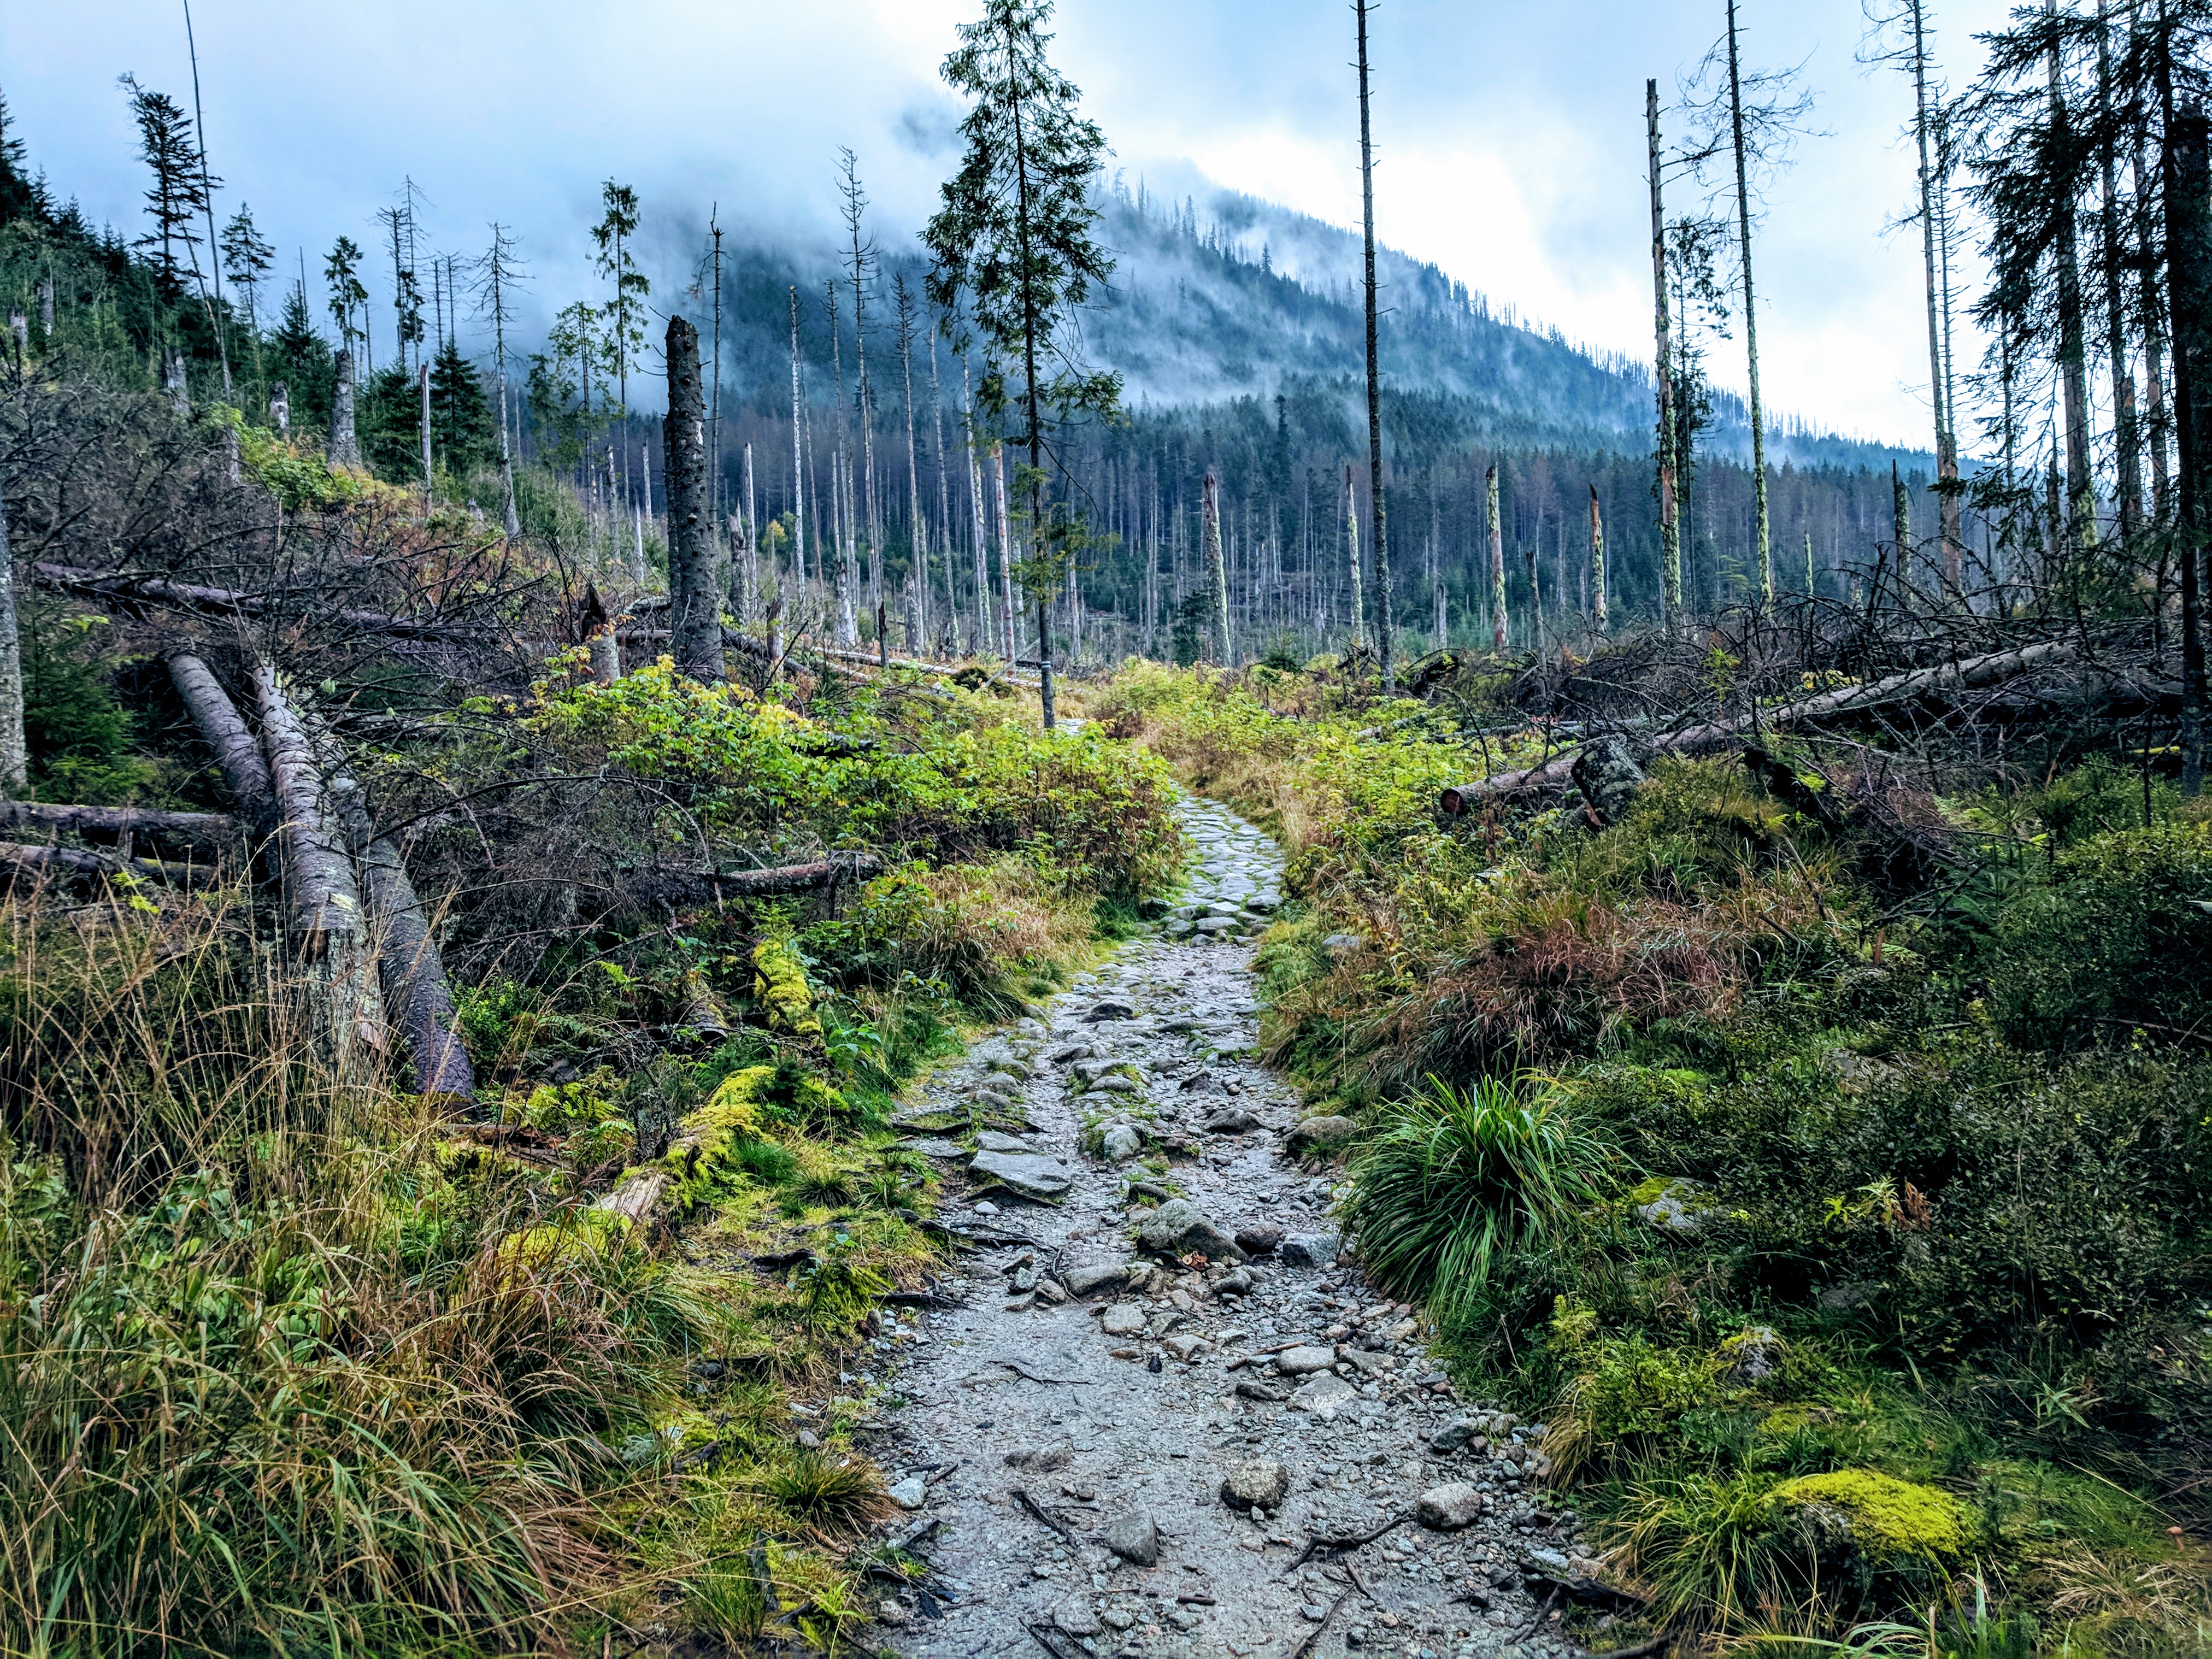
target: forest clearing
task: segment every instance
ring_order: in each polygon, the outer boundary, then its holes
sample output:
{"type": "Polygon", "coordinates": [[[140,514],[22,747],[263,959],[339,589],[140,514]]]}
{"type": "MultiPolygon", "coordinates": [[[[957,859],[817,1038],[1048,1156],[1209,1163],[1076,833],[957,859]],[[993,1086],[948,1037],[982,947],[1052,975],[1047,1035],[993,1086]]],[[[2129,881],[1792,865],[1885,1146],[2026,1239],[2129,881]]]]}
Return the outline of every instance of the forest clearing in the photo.
{"type": "Polygon", "coordinates": [[[1232,191],[1178,197],[1116,164],[1047,0],[983,0],[934,47],[928,208],[878,209],[851,147],[819,166],[836,231],[820,246],[605,179],[570,270],[533,270],[514,224],[462,254],[414,177],[320,263],[283,256],[212,167],[191,13],[177,0],[190,99],[122,75],[144,219],[128,234],[63,198],[0,108],[0,1657],[873,1655],[904,1659],[1643,1659],[1644,1655],[2093,1659],[2212,1653],[2212,808],[2203,792],[2212,362],[2212,9],[2195,0],[2046,0],[1978,33],[1956,87],[1936,58],[1934,0],[1868,6],[1856,52],[1911,162],[1911,446],[1853,435],[1762,401],[1759,328],[1794,325],[1781,180],[1816,128],[1808,71],[1754,65],[1738,0],[1662,7],[1677,80],[1634,77],[1636,222],[1618,232],[1649,358],[1581,345],[1377,238],[1376,123],[1418,43],[1366,0],[1346,9],[1337,147],[1358,160],[1358,230],[1232,191]]]}

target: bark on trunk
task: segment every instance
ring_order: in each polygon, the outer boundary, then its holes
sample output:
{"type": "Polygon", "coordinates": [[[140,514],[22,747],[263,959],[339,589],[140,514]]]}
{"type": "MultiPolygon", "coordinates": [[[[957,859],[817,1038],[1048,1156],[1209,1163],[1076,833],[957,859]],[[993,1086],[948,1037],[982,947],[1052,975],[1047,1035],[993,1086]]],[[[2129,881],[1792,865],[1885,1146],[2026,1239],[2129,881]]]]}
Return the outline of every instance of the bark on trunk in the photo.
{"type": "Polygon", "coordinates": [[[704,397],[696,327],[680,315],[668,319],[665,343],[668,378],[668,409],[664,422],[665,491],[667,497],[672,630],[677,670],[707,684],[720,684],[726,677],[720,616],[726,580],[717,566],[718,541],[708,532],[704,397]]]}
{"type": "Polygon", "coordinates": [[[2207,197],[2212,193],[2212,126],[2201,106],[2175,107],[2169,71],[2160,77],[2167,137],[2165,170],[2168,292],[2179,461],[2179,543],[2183,656],[2180,731],[2183,793],[2192,797],[2202,791],[2205,666],[2200,586],[2208,509],[2212,507],[2212,454],[2207,454],[2207,403],[2212,399],[2212,222],[2208,222],[2207,197]]]}
{"type": "Polygon", "coordinates": [[[434,478],[431,423],[431,369],[426,358],[421,364],[419,371],[421,467],[424,482],[426,507],[431,501],[434,478]]]}
{"type": "MultiPolygon", "coordinates": [[[[2064,428],[2068,533],[2075,548],[2093,547],[2098,540],[2094,519],[2094,486],[2089,455],[2086,350],[2071,187],[2069,180],[2065,208],[2058,216],[2056,262],[2059,366],[2064,428]]],[[[2048,59],[2050,103],[2055,146],[2063,155],[2067,146],[2068,111],[2063,91],[2061,63],[2055,46],[2048,59]]],[[[2046,15],[2055,15],[2055,0],[2045,0],[2046,15]]]]}
{"type": "Polygon", "coordinates": [[[147,859],[129,858],[91,850],[0,842],[0,870],[109,877],[127,873],[134,877],[188,888],[207,885],[216,878],[215,866],[169,863],[147,859]]]}
{"type": "Polygon", "coordinates": [[[1499,483],[1497,467],[1494,462],[1488,466],[1486,476],[1486,525],[1492,589],[1493,649],[1501,654],[1508,649],[1509,626],[1505,568],[1503,547],[1499,483]]]}
{"type": "Polygon", "coordinates": [[[343,752],[325,733],[321,743],[331,796],[343,829],[357,858],[365,890],[368,933],[383,1006],[388,1015],[396,1015],[407,1043],[413,1091],[441,1108],[465,1108],[473,1103],[476,1079],[458,1028],[455,1003],[433,930],[395,842],[376,835],[362,790],[345,766],[343,752]]]}
{"type": "Polygon", "coordinates": [[[1360,542],[1352,468],[1347,465],[1345,474],[1344,497],[1344,520],[1349,552],[1348,562],[1352,647],[1356,651],[1364,642],[1364,612],[1360,542]]]}
{"type": "Polygon", "coordinates": [[[1764,439],[1755,319],[1755,297],[1747,191],[1747,174],[1741,95],[1736,0],[1729,0],[1727,40],[1733,146],[1737,188],[1741,267],[1748,374],[1748,413],[1752,435],[1756,555],[1762,602],[1771,604],[1773,591],[1768,485],[1764,463],[1764,439]]]}
{"type": "Polygon", "coordinates": [[[1233,670],[1236,665],[1230,617],[1227,580],[1223,552],[1219,515],[1218,477],[1210,469],[1204,477],[1202,501],[1202,528],[1209,591],[1215,623],[1215,641],[1222,665],[1233,670]]]}
{"type": "Polygon", "coordinates": [[[1388,695],[1395,691],[1391,585],[1380,407],[1377,290],[1373,204],[1367,27],[1370,0],[1356,0],[1363,198],[1366,372],[1376,618],[1382,690],[1388,695]]]}
{"type": "Polygon", "coordinates": [[[358,470],[362,465],[356,431],[355,368],[349,349],[341,348],[335,356],[332,407],[329,456],[332,464],[358,470]]]}
{"type": "Polygon", "coordinates": [[[24,698],[13,558],[9,548],[5,496],[0,492],[0,795],[20,795],[27,786],[27,756],[24,722],[24,698]]]}
{"type": "Polygon", "coordinates": [[[1680,520],[1676,500],[1676,466],[1669,307],[1667,295],[1662,158],[1656,80],[1647,79],[1648,166],[1651,216],[1651,252],[1655,288],[1656,391],[1656,462],[1661,548],[1663,629],[1671,635],[1680,627],[1682,573],[1680,520]]]}
{"type": "Polygon", "coordinates": [[[226,814],[166,811],[137,808],[0,801],[0,826],[68,833],[102,835],[163,841],[217,853],[236,850],[240,839],[239,821],[226,814]]]}
{"type": "Polygon", "coordinates": [[[184,356],[180,349],[172,346],[162,348],[161,357],[163,386],[179,416],[189,417],[191,408],[184,356]]]}
{"type": "Polygon", "coordinates": [[[1603,526],[1599,498],[1594,484],[1590,488],[1591,586],[1593,621],[1595,631],[1601,635],[1608,630],[1606,561],[1603,526]]]}
{"type": "Polygon", "coordinates": [[[272,832],[276,820],[276,793],[271,775],[259,749],[234,704],[203,659],[195,654],[179,652],[167,659],[172,679],[202,736],[212,750],[234,802],[258,838],[272,832]]]}
{"type": "Polygon", "coordinates": [[[341,1068],[353,1064],[363,1047],[381,1053],[385,1048],[383,1012],[374,979],[362,904],[343,830],[335,818],[329,785],[318,764],[313,744],[279,684],[274,666],[263,660],[252,669],[269,767],[280,815],[277,838],[282,854],[288,942],[295,969],[307,989],[318,1040],[341,1068]]]}
{"type": "MultiPolygon", "coordinates": [[[[2118,160],[2113,144],[2107,139],[2101,149],[2101,262],[2105,291],[2106,345],[2113,402],[2117,483],[2116,519],[2120,536],[2130,536],[2141,526],[2142,508],[2139,419],[2126,331],[2124,272],[2126,258],[2118,217],[2118,160]]],[[[2099,0],[2098,67],[2100,101],[2109,106],[2111,94],[2110,49],[2105,25],[2106,5],[2099,0]]]]}
{"type": "MultiPolygon", "coordinates": [[[[1769,730],[1832,720],[1884,704],[1936,692],[1976,689],[2071,659],[2076,651],[2073,641],[2051,641],[2021,648],[1913,671],[1867,684],[1845,688],[1756,715],[1759,729],[1769,730]]],[[[1583,750],[1577,746],[1537,766],[1498,774],[1489,778],[1444,789],[1438,803],[1446,814],[1462,815],[1481,800],[1565,787],[1583,750]]],[[[1656,738],[1651,747],[1657,753],[1687,753],[1726,744],[1753,729],[1753,716],[1748,715],[1682,728],[1656,738]]]]}

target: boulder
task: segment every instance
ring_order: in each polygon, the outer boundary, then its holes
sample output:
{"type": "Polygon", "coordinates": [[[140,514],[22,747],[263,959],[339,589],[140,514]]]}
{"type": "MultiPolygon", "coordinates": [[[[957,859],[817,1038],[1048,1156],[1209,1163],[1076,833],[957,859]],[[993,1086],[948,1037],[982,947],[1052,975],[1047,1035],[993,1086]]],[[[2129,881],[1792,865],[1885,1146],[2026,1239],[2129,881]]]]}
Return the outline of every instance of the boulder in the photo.
{"type": "Polygon", "coordinates": [[[1279,1247],[1279,1255],[1285,1266],[1296,1267],[1319,1267],[1334,1264],[1339,1252],[1340,1240],[1335,1234],[1321,1234],[1293,1236],[1284,1240],[1279,1247]]]}
{"type": "Polygon", "coordinates": [[[1213,1261],[1242,1261],[1245,1253],[1218,1227],[1204,1218],[1189,1200],[1177,1198],[1163,1202],[1143,1224],[1139,1240],[1145,1249],[1158,1253],[1179,1256],[1196,1252],[1213,1261]]]}
{"type": "Polygon", "coordinates": [[[1197,1355],[1209,1350],[1212,1345],[1205,1339],[1193,1333],[1179,1333],[1164,1337],[1162,1346],[1171,1357],[1182,1363],[1189,1363],[1197,1355]]]}
{"type": "Polygon", "coordinates": [[[1328,936],[1322,940],[1323,946],[1334,955],[1341,957],[1360,950],[1365,943],[1358,934],[1346,933],[1338,933],[1328,936]]]}
{"type": "Polygon", "coordinates": [[[1772,1499],[1778,1515],[1795,1524],[1814,1555],[1832,1568],[1844,1569],[1861,1563],[1878,1567],[1918,1562],[1954,1562],[1973,1543],[1973,1530],[1969,1514],[1958,1499],[1942,1489],[1903,1480],[1871,1469],[1844,1469],[1798,1477],[1777,1486],[1772,1499]]]}
{"type": "Polygon", "coordinates": [[[1249,1111],[1239,1107],[1231,1107],[1214,1113],[1206,1119],[1202,1127],[1208,1133],[1233,1134],[1248,1133],[1261,1127],[1260,1120],[1249,1111]]]}
{"type": "Polygon", "coordinates": [[[971,1174],[999,1183],[1020,1196],[1044,1202],[1054,1202],[1064,1197],[1073,1188],[1073,1176],[1057,1159],[1033,1152],[1017,1153],[982,1152],[971,1159],[969,1167],[971,1174]]]}
{"type": "Polygon", "coordinates": [[[1143,1310],[1133,1304],[1115,1304],[1106,1309],[1100,1321],[1100,1328],[1108,1337],[1122,1338],[1138,1335],[1146,1328],[1143,1310]]]}
{"type": "Polygon", "coordinates": [[[1126,1265],[1094,1264],[1067,1268],[1062,1274],[1062,1283],[1072,1296],[1081,1298],[1103,1291],[1118,1288],[1127,1280],[1129,1271],[1126,1265]]]}
{"type": "Polygon", "coordinates": [[[1117,1122],[1107,1128],[1102,1138],[1101,1148],[1103,1155],[1110,1164],[1123,1164],[1137,1157],[1143,1152],[1143,1137],[1132,1125],[1117,1122]]]}
{"type": "Polygon", "coordinates": [[[1330,1370],[1337,1361],[1334,1349],[1325,1346],[1300,1345],[1278,1353],[1275,1357],[1278,1374],[1287,1376],[1297,1376],[1330,1370]]]}
{"type": "Polygon", "coordinates": [[[1288,1137],[1293,1148],[1328,1149],[1340,1145],[1357,1136],[1360,1127],[1352,1119],[1339,1115],[1331,1115],[1306,1118],[1293,1127],[1288,1137]]]}
{"type": "Polygon", "coordinates": [[[1135,1080],[1123,1074],[1116,1073],[1101,1077],[1089,1085],[1086,1092],[1133,1096],[1140,1092],[1139,1086],[1135,1080]]]}
{"type": "Polygon", "coordinates": [[[1223,1501],[1248,1510],[1255,1506],[1270,1510],[1279,1508],[1288,1493],[1289,1473],[1282,1463],[1272,1459],[1254,1459],[1234,1464],[1222,1480],[1220,1492],[1223,1501]]]}
{"type": "Polygon", "coordinates": [[[1431,1436],[1429,1443],[1433,1452],[1449,1453],[1460,1450],[1484,1434],[1484,1423],[1462,1417],[1449,1424],[1431,1436]]]}
{"type": "Polygon", "coordinates": [[[926,1500],[927,1489],[925,1476],[914,1474],[889,1488],[888,1496],[902,1508],[911,1511],[922,1508],[926,1500]]]}
{"type": "Polygon", "coordinates": [[[1102,1542],[1116,1556],[1136,1565],[1149,1567],[1157,1564],[1159,1555],[1159,1534],[1155,1522],[1147,1512],[1138,1510],[1119,1516],[1109,1522],[1099,1535],[1102,1542]]]}
{"type": "Polygon", "coordinates": [[[1772,1376],[1781,1363],[1786,1346],[1772,1328],[1753,1325],[1725,1340],[1719,1347],[1729,1376],[1741,1382],[1759,1382],[1772,1376]]]}
{"type": "Polygon", "coordinates": [[[1420,1525],[1436,1530],[1451,1531],[1464,1528],[1479,1520],[1483,1512],[1486,1499],[1473,1484],[1455,1481],[1432,1488],[1420,1494],[1415,1506],[1415,1517],[1420,1525]]]}
{"type": "Polygon", "coordinates": [[[1630,1195],[1630,1201],[1642,1220],[1664,1234],[1684,1238],[1698,1237],[1721,1218],[1713,1194],[1689,1179],[1656,1177],[1640,1185],[1630,1195]]]}
{"type": "Polygon", "coordinates": [[[1068,1635],[1078,1638],[1095,1637],[1102,1632],[1103,1626],[1093,1605],[1086,1599],[1075,1599],[1062,1603],[1054,1611],[1053,1622],[1057,1629],[1068,1635]]]}
{"type": "Polygon", "coordinates": [[[1291,1395],[1289,1405],[1291,1410],[1310,1413],[1324,1421],[1332,1420],[1336,1412],[1358,1398],[1358,1391],[1351,1382],[1328,1370],[1312,1376],[1291,1395]]]}
{"type": "Polygon", "coordinates": [[[1102,1000],[1092,1006],[1082,1018],[1088,1023],[1099,1023],[1129,1019],[1134,1017],[1135,1011],[1133,1006],[1123,1000],[1110,998],[1102,1000]]]}
{"type": "Polygon", "coordinates": [[[1030,1154],[1036,1150],[1022,1139],[1002,1132],[985,1130],[976,1135],[976,1149],[981,1152],[1017,1154],[1030,1154]]]}
{"type": "Polygon", "coordinates": [[[1273,1253],[1284,1236],[1280,1227],[1267,1224],[1257,1224],[1238,1229],[1234,1236],[1234,1242],[1249,1255],[1262,1255],[1273,1253]]]}

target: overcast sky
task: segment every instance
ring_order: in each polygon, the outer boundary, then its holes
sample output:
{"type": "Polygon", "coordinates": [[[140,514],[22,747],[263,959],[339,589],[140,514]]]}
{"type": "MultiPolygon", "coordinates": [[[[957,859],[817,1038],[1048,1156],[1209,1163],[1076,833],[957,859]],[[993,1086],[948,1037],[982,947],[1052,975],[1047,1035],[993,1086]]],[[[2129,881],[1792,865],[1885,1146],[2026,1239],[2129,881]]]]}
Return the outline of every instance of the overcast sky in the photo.
{"type": "MultiPolygon", "coordinates": [[[[321,253],[341,232],[371,243],[374,213],[410,174],[430,198],[423,220],[440,246],[473,252],[494,217],[520,228],[546,311],[586,292],[585,233],[604,177],[632,182],[666,235],[720,203],[724,222],[826,244],[836,145],[856,149],[884,242],[912,235],[948,168],[953,104],[936,70],[975,0],[386,0],[347,9],[259,0],[199,0],[194,8],[209,148],[225,216],[243,199],[290,263],[304,247],[315,295],[321,253]]],[[[1724,0],[1384,0],[1371,20],[1380,237],[1577,339],[1644,355],[1651,337],[1643,82],[1657,75],[1665,100],[1721,31],[1724,0]]],[[[1822,129],[1771,190],[1759,252],[1765,398],[1847,432],[1925,445],[1927,366],[1917,231],[1884,232],[1913,200],[1908,83],[1854,61],[1863,31],[1859,0],[1741,0],[1749,64],[1804,64],[1822,129]]],[[[1130,175],[1194,166],[1211,179],[1351,226],[1359,209],[1352,13],[1340,0],[1061,0],[1055,52],[1130,175]]],[[[0,84],[34,162],[96,220],[134,221],[142,183],[118,75],[126,70],[188,102],[191,92],[180,0],[95,0],[90,8],[0,4],[0,84]]],[[[1978,54],[1971,35],[2002,22],[2004,0],[1933,0],[1938,62],[1954,82],[1970,77],[1978,54]]]]}

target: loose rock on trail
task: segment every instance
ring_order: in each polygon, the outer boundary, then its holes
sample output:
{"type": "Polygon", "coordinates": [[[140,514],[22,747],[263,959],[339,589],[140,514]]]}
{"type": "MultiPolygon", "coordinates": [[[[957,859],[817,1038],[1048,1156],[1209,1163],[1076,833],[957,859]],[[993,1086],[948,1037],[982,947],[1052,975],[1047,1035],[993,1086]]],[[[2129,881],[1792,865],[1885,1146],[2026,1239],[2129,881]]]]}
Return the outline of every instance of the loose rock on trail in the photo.
{"type": "Polygon", "coordinates": [[[942,1291],[960,1305],[918,1313],[878,1340],[904,1363],[890,1381],[873,1448],[907,1514],[889,1531],[931,1570],[918,1585],[879,1595],[882,1638],[906,1659],[1043,1652],[1056,1655],[1334,1656],[1350,1650],[1434,1659],[1572,1652],[1556,1626],[1557,1586],[1583,1582],[1572,1521],[1540,1491],[1537,1429],[1455,1395],[1421,1346],[1422,1322],[1340,1260],[1328,1166],[1294,1162],[1295,1094],[1258,1065],[1250,939],[1280,902],[1280,852],[1255,830],[1210,802],[1178,809],[1200,856],[1189,900],[1161,929],[936,1079],[908,1119],[939,1124],[963,1105],[986,1132],[958,1195],[963,1152],[940,1135],[916,1141],[949,1172],[942,1218],[975,1243],[942,1291]]]}

